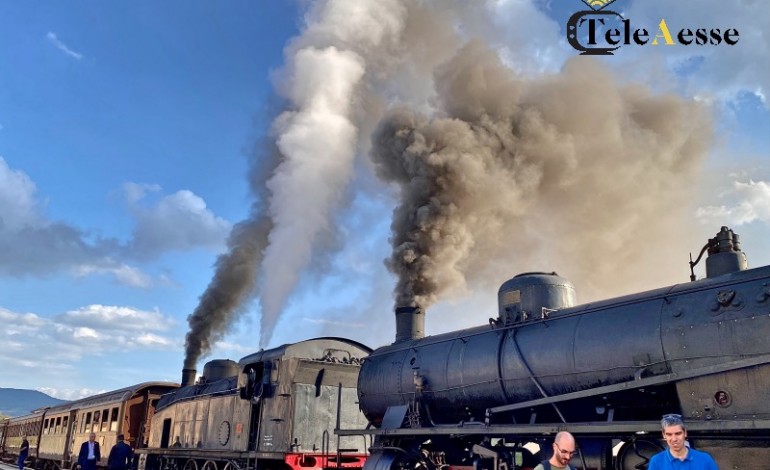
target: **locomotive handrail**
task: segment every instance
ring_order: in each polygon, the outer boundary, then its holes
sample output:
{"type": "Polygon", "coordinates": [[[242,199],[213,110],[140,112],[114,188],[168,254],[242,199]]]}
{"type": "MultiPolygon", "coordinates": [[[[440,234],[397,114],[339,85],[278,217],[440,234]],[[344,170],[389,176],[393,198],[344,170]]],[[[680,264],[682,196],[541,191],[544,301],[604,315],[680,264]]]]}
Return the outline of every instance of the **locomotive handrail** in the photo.
{"type": "Polygon", "coordinates": [[[770,353],[754,357],[690,370],[683,372],[676,372],[599,387],[544,398],[540,398],[512,404],[489,408],[487,410],[487,423],[493,414],[575,399],[588,397],[603,394],[662,384],[670,381],[687,379],[740,369],[770,363],[770,353]]]}

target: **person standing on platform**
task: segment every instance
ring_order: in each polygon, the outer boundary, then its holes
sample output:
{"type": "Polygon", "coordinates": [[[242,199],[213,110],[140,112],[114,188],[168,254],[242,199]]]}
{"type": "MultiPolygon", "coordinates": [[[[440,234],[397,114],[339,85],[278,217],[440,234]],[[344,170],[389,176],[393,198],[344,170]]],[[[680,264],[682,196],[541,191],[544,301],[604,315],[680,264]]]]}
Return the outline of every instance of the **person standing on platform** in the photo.
{"type": "Polygon", "coordinates": [[[96,470],[97,464],[101,457],[99,443],[95,441],[96,435],[92,431],[89,436],[89,440],[81,444],[81,446],[78,458],[78,469],[83,470],[96,470]]]}
{"type": "Polygon", "coordinates": [[[29,453],[29,444],[28,440],[26,436],[24,436],[20,447],[18,459],[17,463],[19,470],[24,470],[24,465],[29,453]]]}
{"type": "Polygon", "coordinates": [[[574,436],[570,433],[565,431],[561,431],[556,434],[553,444],[553,453],[551,458],[543,461],[536,466],[534,470],[575,470],[568,464],[572,457],[576,452],[576,444],[574,436]]]}
{"type": "Polygon", "coordinates": [[[120,433],[117,437],[117,443],[112,448],[108,457],[108,461],[107,465],[109,470],[127,470],[131,467],[132,457],[132,450],[130,446],[124,442],[124,435],[120,433]]]}
{"type": "Polygon", "coordinates": [[[653,456],[648,465],[648,470],[665,470],[677,468],[692,470],[718,470],[718,467],[713,459],[708,453],[689,448],[687,444],[687,431],[681,415],[675,414],[669,414],[662,417],[661,424],[663,437],[668,445],[667,449],[653,456]]]}

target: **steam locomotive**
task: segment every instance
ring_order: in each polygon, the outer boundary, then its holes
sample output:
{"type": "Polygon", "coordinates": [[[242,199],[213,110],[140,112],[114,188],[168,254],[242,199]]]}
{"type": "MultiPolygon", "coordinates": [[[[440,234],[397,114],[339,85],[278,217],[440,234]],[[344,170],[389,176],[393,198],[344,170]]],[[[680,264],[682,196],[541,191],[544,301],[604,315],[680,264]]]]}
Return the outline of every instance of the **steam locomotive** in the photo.
{"type": "MultiPolygon", "coordinates": [[[[500,287],[498,316],[485,325],[424,338],[424,311],[409,306],[396,308],[396,342],[373,351],[354,341],[338,338],[317,338],[254,353],[237,361],[215,360],[207,363],[197,384],[194,370],[184,370],[180,389],[168,385],[164,395],[146,400],[143,426],[129,434],[140,440],[136,450],[138,470],[319,470],[333,468],[373,470],[530,470],[547,455],[554,434],[564,429],[575,435],[579,450],[572,463],[583,470],[644,470],[651,455],[663,449],[659,421],[665,413],[680,413],[686,420],[690,445],[712,453],[721,468],[766,469],[770,453],[770,266],[749,270],[737,235],[725,227],[702,248],[693,268],[706,253],[706,278],[683,284],[584,305],[576,305],[573,284],[554,273],[528,273],[512,278],[500,287]]],[[[71,446],[89,429],[114,432],[112,421],[100,420],[66,407],[46,410],[47,422],[37,414],[13,419],[14,424],[37,432],[40,450],[48,437],[64,433],[68,451],[59,458],[41,461],[48,470],[72,469],[71,446]],[[42,423],[33,430],[29,423],[42,423]]],[[[0,433],[9,444],[19,431],[6,421],[0,433]]],[[[108,408],[97,396],[87,406],[108,408]]]]}
{"type": "MultiPolygon", "coordinates": [[[[412,307],[396,308],[397,341],[372,352],[363,363],[358,382],[359,404],[373,428],[362,431],[375,438],[364,470],[382,470],[459,467],[493,470],[534,467],[538,460],[551,456],[546,451],[534,456],[530,444],[550,444],[555,433],[563,429],[574,433],[580,450],[572,462],[579,468],[626,470],[645,468],[649,457],[662,449],[659,419],[666,413],[682,414],[688,427],[690,445],[712,453],[721,469],[767,469],[770,454],[770,266],[749,270],[737,236],[726,226],[704,246],[692,269],[707,251],[706,278],[651,291],[583,305],[574,305],[575,288],[556,273],[529,273],[512,278],[499,288],[499,314],[486,325],[423,338],[424,312],[412,307]]],[[[363,432],[342,430],[342,435],[363,432]]]]}
{"type": "Polygon", "coordinates": [[[255,469],[278,470],[362,469],[371,441],[360,435],[343,437],[334,435],[334,430],[341,427],[363,429],[367,423],[357,404],[355,387],[362,358],[370,353],[370,349],[354,341],[338,338],[317,338],[254,353],[236,362],[229,360],[214,360],[205,364],[202,377],[194,384],[195,370],[183,370],[182,387],[165,395],[156,406],[148,447],[137,450],[139,470],[228,470],[255,469]]]}

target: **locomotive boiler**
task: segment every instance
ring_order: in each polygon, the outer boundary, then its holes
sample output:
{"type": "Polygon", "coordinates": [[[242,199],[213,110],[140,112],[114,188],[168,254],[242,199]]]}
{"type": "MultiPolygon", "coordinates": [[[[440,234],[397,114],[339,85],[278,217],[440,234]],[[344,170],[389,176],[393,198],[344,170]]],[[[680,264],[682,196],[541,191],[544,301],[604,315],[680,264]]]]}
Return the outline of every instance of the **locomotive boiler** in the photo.
{"type": "Polygon", "coordinates": [[[376,438],[365,469],[472,467],[476,469],[531,468],[548,455],[530,444],[547,445],[557,431],[566,430],[575,434],[580,451],[573,461],[580,468],[626,470],[645,468],[648,457],[661,450],[659,419],[666,413],[681,413],[688,427],[690,445],[712,453],[721,468],[766,469],[770,455],[770,266],[749,269],[737,235],[725,227],[705,245],[693,267],[707,251],[706,278],[637,294],[576,306],[573,284],[554,273],[527,273],[505,282],[499,290],[499,314],[483,326],[422,338],[424,312],[413,308],[398,308],[396,342],[376,350],[364,361],[357,384],[360,407],[374,428],[365,431],[376,438]]]}

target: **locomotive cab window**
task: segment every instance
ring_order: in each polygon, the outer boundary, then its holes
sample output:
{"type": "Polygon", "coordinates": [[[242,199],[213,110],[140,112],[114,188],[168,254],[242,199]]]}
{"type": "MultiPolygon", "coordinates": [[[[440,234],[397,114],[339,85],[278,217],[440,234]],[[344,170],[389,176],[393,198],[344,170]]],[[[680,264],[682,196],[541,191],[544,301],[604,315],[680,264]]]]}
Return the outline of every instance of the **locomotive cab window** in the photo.
{"type": "Polygon", "coordinates": [[[241,391],[241,399],[260,399],[264,393],[266,386],[270,384],[269,370],[270,370],[268,362],[268,370],[265,374],[265,363],[256,363],[248,366],[246,370],[247,380],[246,386],[241,391]]]}

